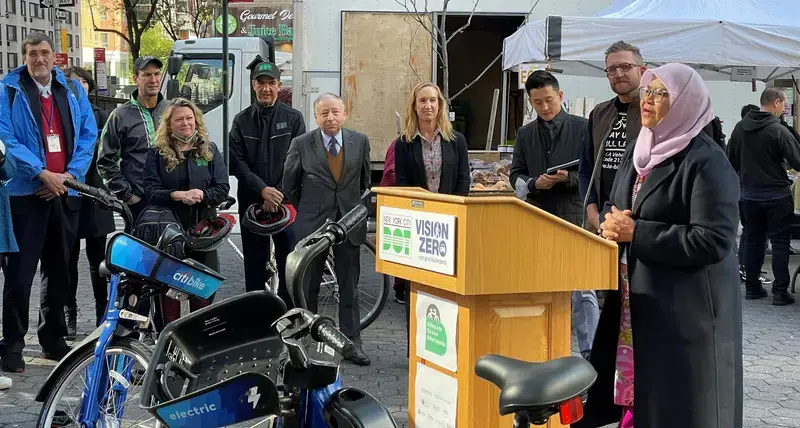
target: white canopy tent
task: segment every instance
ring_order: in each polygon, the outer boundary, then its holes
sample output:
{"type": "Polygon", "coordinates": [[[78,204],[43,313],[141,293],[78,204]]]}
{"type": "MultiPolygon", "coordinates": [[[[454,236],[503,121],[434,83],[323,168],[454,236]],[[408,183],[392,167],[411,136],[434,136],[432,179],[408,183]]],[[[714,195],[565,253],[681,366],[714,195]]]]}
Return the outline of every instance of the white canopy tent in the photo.
{"type": "Polygon", "coordinates": [[[545,19],[528,23],[504,41],[503,68],[507,70],[524,63],[549,63],[552,69],[570,75],[604,77],[604,51],[616,41],[623,40],[639,47],[646,62],[655,65],[671,62],[679,62],[693,65],[707,80],[749,80],[746,69],[733,67],[755,67],[753,77],[762,81],[785,77],[800,68],[800,7],[799,0],[620,0],[594,17],[571,17],[551,16],[545,19]],[[732,79],[731,72],[740,76],[732,79]]]}

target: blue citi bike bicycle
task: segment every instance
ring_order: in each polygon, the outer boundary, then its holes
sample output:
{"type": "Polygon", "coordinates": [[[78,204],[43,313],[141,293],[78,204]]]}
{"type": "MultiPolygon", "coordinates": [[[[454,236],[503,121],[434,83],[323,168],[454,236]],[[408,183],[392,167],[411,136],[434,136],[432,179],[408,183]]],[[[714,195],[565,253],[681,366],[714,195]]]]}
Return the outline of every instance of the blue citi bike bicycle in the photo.
{"type": "MultiPolygon", "coordinates": [[[[315,260],[346,239],[347,233],[366,218],[367,210],[360,205],[337,222],[330,221],[298,244],[287,260],[287,277],[297,308],[287,311],[284,302],[268,290],[251,292],[211,305],[167,325],[160,334],[154,350],[128,336],[131,332],[119,323],[119,318],[137,321],[141,329],[147,329],[148,318],[139,316],[134,309],[138,300],[171,291],[206,298],[219,288],[225,278],[193,260],[179,260],[159,250],[180,238],[179,234],[168,228],[155,248],[126,234],[118,234],[109,242],[105,268],[111,276],[111,293],[105,322],[57,365],[36,398],[44,403],[37,427],[186,427],[215,428],[258,419],[268,428],[397,428],[388,410],[369,394],[356,388],[342,388],[339,372],[340,359],[353,352],[353,345],[335,326],[333,320],[306,311],[304,290],[306,268],[315,260]],[[68,381],[80,377],[81,381],[73,391],[67,388],[68,381]],[[55,406],[72,391],[63,410],[55,406]]],[[[597,376],[591,366],[580,357],[568,357],[542,363],[529,363],[491,354],[477,361],[475,373],[500,387],[499,408],[501,414],[514,414],[514,428],[546,424],[549,418],[559,413],[563,425],[580,420],[587,392],[597,376]]],[[[104,191],[68,180],[65,184],[124,217],[129,232],[130,212],[125,205],[104,191]]]]}
{"type": "MultiPolygon", "coordinates": [[[[43,404],[37,427],[210,427],[227,426],[258,418],[268,427],[307,428],[365,426],[392,428],[396,426],[389,412],[365,391],[341,387],[338,362],[353,351],[353,344],[336,328],[332,319],[308,312],[302,299],[298,307],[288,312],[283,301],[270,291],[249,292],[210,306],[167,325],[160,333],[154,349],[129,336],[154,332],[150,318],[136,313],[140,300],[157,296],[209,298],[223,283],[222,275],[190,259],[181,260],[160,250],[183,238],[179,231],[168,227],[154,247],[129,235],[133,222],[128,206],[106,192],[68,179],[64,184],[123,217],[126,231],[111,238],[102,270],[111,277],[109,303],[104,322],[56,365],[35,399],[43,404]],[[119,322],[123,318],[137,323],[133,330],[119,322]]],[[[288,262],[289,281],[301,299],[306,268],[316,257],[344,240],[347,232],[366,218],[367,209],[361,206],[337,222],[330,222],[300,243],[288,262]]]]}

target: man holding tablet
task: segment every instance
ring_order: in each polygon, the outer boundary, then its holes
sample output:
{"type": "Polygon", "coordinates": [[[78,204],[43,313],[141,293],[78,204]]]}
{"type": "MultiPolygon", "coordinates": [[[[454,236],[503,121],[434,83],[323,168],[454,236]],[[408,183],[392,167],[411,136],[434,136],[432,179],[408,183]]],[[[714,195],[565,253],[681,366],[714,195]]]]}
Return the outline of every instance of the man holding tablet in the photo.
{"type": "MultiPolygon", "coordinates": [[[[519,129],[515,145],[510,180],[514,185],[518,195],[531,204],[576,225],[581,225],[583,214],[583,205],[579,194],[578,165],[583,146],[582,139],[586,131],[587,119],[569,114],[562,109],[563,93],[560,89],[558,80],[548,72],[539,70],[528,76],[525,87],[531,104],[537,113],[537,119],[519,129]]],[[[599,317],[599,309],[595,292],[590,290],[582,292],[574,292],[572,298],[573,330],[577,336],[582,356],[588,357],[599,317]]]]}

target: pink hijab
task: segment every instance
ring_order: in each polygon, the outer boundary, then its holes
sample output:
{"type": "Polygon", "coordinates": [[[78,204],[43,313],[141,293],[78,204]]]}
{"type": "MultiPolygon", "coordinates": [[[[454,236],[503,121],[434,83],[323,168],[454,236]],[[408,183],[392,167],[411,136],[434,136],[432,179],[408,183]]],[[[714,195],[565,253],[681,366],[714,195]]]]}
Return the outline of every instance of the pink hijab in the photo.
{"type": "Polygon", "coordinates": [[[670,109],[663,119],[653,128],[642,127],[637,139],[633,155],[633,163],[639,175],[646,176],[659,164],[685,149],[689,144],[715,116],[711,104],[711,96],[701,77],[694,69],[682,64],[671,63],[645,72],[640,82],[640,87],[646,87],[656,76],[663,82],[669,94],[670,109]]]}

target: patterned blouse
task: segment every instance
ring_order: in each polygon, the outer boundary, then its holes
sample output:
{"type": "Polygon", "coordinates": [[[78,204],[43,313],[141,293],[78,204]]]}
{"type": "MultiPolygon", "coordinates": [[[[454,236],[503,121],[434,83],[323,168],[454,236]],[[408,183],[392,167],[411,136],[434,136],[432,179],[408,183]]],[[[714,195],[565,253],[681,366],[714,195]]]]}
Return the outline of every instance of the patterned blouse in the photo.
{"type": "Polygon", "coordinates": [[[417,136],[419,136],[422,146],[423,160],[426,172],[428,188],[430,192],[438,193],[440,183],[442,167],[441,134],[441,130],[437,128],[433,141],[429,141],[422,135],[421,131],[417,130],[417,136]]]}

